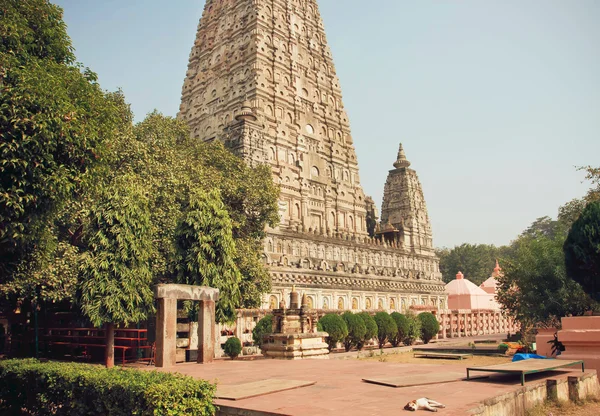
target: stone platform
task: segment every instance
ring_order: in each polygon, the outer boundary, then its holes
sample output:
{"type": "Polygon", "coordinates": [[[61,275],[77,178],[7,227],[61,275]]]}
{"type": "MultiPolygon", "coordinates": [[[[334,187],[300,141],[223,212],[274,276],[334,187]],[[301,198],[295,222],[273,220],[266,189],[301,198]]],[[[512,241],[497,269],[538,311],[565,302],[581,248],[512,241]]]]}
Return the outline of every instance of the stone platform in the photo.
{"type": "Polygon", "coordinates": [[[492,375],[488,378],[472,381],[458,381],[401,388],[394,388],[363,382],[363,378],[392,377],[404,376],[408,379],[418,376],[426,382],[428,377],[435,381],[442,374],[446,372],[466,374],[467,363],[463,366],[397,364],[350,359],[346,360],[323,360],[283,361],[258,359],[254,361],[218,361],[200,366],[185,364],[176,366],[174,371],[194,377],[215,381],[224,386],[242,385],[267,379],[273,380],[317,382],[311,386],[273,393],[236,401],[226,400],[216,400],[222,416],[241,415],[248,416],[271,415],[367,415],[404,414],[403,407],[408,401],[422,397],[427,397],[445,404],[448,408],[440,410],[438,414],[456,416],[473,415],[518,416],[524,413],[525,408],[530,408],[544,400],[551,389],[562,399],[569,398],[569,382],[577,384],[577,394],[583,397],[590,393],[598,393],[598,383],[595,371],[565,370],[529,376],[524,387],[520,386],[520,377],[508,375],[492,375]]]}

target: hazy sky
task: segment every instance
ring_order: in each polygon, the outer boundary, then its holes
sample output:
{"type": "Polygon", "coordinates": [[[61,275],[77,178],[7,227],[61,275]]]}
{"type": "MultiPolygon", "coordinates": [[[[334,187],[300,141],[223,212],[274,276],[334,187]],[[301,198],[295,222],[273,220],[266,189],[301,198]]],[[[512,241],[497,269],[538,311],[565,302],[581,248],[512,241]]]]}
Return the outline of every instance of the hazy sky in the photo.
{"type": "MultiPolygon", "coordinates": [[[[398,145],[401,141],[422,182],[432,224],[435,246],[451,246],[465,242],[507,244],[539,216],[555,216],[559,205],[584,194],[588,186],[574,166],[600,164],[600,0],[378,0],[323,0],[319,3],[350,118],[364,189],[380,206],[386,175],[395,159],[398,145]]],[[[107,90],[123,89],[139,121],[155,108],[167,115],[177,115],[180,93],[204,0],[56,0],[65,10],[65,17],[79,60],[99,74],[101,85],[107,90]]]]}

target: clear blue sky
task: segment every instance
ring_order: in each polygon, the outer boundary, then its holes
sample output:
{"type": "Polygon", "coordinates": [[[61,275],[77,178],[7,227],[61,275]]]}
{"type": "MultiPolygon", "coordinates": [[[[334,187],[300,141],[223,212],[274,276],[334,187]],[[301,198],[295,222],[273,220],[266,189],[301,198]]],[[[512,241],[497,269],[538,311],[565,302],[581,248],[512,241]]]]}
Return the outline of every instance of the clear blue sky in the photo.
{"type": "MultiPolygon", "coordinates": [[[[378,0],[323,0],[319,3],[350,118],[365,191],[380,204],[388,168],[392,168],[399,141],[403,142],[408,156],[421,179],[432,222],[435,246],[451,246],[465,242],[507,244],[539,216],[555,216],[559,205],[584,194],[588,186],[574,166],[600,164],[600,0],[378,0]]],[[[56,0],[63,10],[79,60],[99,74],[101,85],[107,90],[123,89],[139,121],[155,108],[167,115],[176,115],[189,54],[204,4],[204,0],[56,0]]]]}

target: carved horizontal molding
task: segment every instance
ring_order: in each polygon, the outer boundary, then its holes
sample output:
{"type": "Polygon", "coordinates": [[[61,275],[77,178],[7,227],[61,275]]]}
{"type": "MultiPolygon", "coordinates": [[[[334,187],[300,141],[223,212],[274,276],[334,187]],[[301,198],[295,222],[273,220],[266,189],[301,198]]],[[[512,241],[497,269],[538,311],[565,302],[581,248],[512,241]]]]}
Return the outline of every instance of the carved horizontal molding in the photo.
{"type": "Polygon", "coordinates": [[[352,276],[309,273],[294,273],[293,271],[277,270],[271,270],[272,282],[275,286],[291,287],[293,285],[304,287],[327,289],[350,290],[384,292],[397,292],[445,295],[445,285],[440,282],[439,284],[431,283],[424,283],[413,281],[404,281],[352,276]]]}

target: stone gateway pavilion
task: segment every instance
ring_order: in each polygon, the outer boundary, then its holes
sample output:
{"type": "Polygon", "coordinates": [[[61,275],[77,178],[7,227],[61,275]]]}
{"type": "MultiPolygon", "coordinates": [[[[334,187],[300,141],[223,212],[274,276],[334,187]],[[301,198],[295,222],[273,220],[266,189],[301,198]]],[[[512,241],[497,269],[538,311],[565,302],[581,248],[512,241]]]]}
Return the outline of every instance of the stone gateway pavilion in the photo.
{"type": "Polygon", "coordinates": [[[179,117],[188,123],[194,137],[203,141],[219,140],[250,164],[267,164],[271,166],[274,180],[280,187],[280,226],[269,230],[264,243],[264,261],[272,275],[272,293],[265,296],[263,308],[275,310],[294,284],[305,297],[308,306],[315,309],[404,311],[414,305],[435,310],[447,308],[447,297],[434,250],[431,227],[420,182],[401,146],[397,155],[390,148],[389,161],[391,169],[386,183],[380,223],[374,201],[364,193],[360,183],[359,169],[348,117],[343,104],[341,90],[316,0],[207,0],[198,30],[183,88],[179,117]]]}

